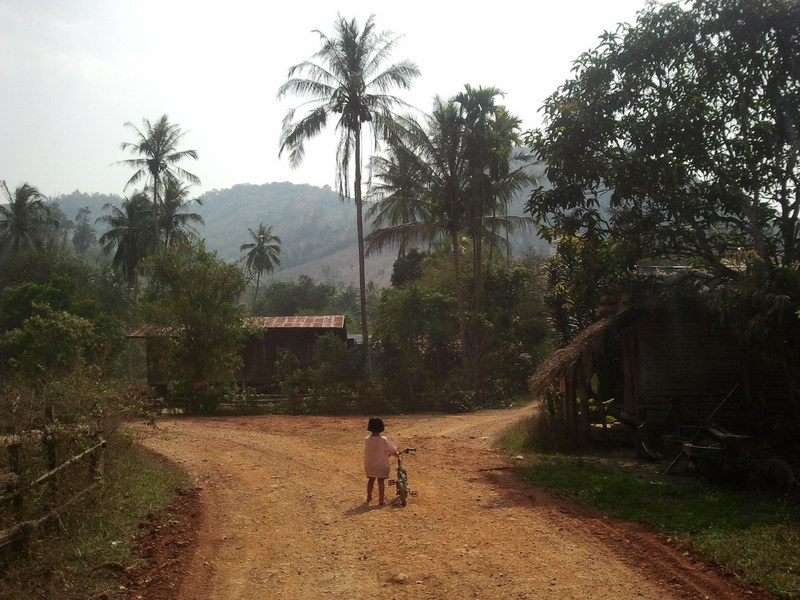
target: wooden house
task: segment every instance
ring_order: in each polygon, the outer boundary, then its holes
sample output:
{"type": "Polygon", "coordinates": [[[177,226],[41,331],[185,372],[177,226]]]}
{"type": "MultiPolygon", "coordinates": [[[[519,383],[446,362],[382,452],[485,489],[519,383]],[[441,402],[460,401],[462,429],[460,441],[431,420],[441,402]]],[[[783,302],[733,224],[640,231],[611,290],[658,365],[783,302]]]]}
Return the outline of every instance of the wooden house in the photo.
{"type": "MultiPolygon", "coordinates": [[[[244,365],[238,383],[253,387],[268,387],[275,384],[275,362],[281,349],[285,349],[293,353],[304,367],[312,362],[316,341],[320,336],[330,333],[342,341],[348,341],[344,315],[313,316],[251,317],[244,320],[257,332],[247,339],[242,351],[242,356],[244,365]]],[[[165,387],[169,381],[169,375],[160,363],[161,349],[168,338],[173,336],[175,332],[170,328],[151,325],[144,325],[127,336],[132,339],[144,339],[147,367],[147,384],[156,387],[165,387]]]]}
{"type": "Polygon", "coordinates": [[[785,364],[762,357],[700,306],[676,306],[671,308],[643,309],[624,307],[601,319],[576,336],[570,345],[557,351],[541,365],[529,380],[529,387],[535,396],[554,393],[567,422],[578,431],[588,435],[592,422],[599,422],[607,410],[633,424],[647,423],[666,433],[683,423],[713,421],[732,432],[758,436],[767,434],[777,426],[798,429],[800,408],[787,379],[785,364]]]}

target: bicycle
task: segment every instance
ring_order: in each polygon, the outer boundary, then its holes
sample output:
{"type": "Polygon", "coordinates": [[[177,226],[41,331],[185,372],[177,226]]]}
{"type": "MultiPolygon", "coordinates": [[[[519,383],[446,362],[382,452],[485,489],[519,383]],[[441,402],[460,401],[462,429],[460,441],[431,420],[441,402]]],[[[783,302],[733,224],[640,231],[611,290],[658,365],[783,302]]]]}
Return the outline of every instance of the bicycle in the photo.
{"type": "Polygon", "coordinates": [[[415,491],[411,491],[408,481],[408,477],[407,472],[403,466],[399,454],[415,453],[417,448],[406,448],[397,455],[397,472],[396,479],[389,480],[389,486],[394,485],[396,488],[396,494],[399,496],[402,507],[407,505],[407,498],[409,495],[414,496],[418,495],[415,491]]]}

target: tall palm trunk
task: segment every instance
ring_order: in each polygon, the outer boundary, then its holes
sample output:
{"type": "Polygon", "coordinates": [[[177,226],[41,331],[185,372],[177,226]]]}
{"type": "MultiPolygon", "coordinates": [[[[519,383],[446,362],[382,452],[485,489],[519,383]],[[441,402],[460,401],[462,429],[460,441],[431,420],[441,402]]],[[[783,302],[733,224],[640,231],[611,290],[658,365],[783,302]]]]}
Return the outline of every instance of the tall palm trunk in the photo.
{"type": "Polygon", "coordinates": [[[468,363],[468,354],[466,328],[466,313],[461,272],[460,249],[458,238],[459,230],[452,229],[450,233],[453,256],[453,263],[455,279],[456,294],[458,318],[459,322],[459,332],[461,343],[461,349],[462,365],[466,366],[468,363]]]}
{"type": "Polygon", "coordinates": [[[358,123],[353,132],[354,138],[354,161],[355,165],[354,184],[354,197],[357,215],[357,228],[360,296],[360,303],[362,332],[364,344],[367,351],[367,356],[369,359],[369,343],[366,298],[365,256],[363,227],[361,181],[361,132],[360,123],[358,123]]]}
{"type": "Polygon", "coordinates": [[[252,310],[254,314],[256,308],[260,281],[260,275],[261,275],[260,271],[256,273],[256,282],[253,301],[253,306],[252,310]]]}

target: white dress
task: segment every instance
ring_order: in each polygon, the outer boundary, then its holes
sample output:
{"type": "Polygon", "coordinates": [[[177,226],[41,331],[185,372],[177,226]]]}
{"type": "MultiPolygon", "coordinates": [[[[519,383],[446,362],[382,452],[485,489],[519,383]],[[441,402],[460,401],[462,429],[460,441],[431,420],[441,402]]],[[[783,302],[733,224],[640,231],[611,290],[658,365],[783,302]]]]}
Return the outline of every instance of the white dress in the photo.
{"type": "Polygon", "coordinates": [[[364,461],[364,466],[367,477],[388,478],[390,473],[390,462],[389,457],[397,451],[395,446],[384,436],[374,436],[370,435],[365,438],[364,461]]]}

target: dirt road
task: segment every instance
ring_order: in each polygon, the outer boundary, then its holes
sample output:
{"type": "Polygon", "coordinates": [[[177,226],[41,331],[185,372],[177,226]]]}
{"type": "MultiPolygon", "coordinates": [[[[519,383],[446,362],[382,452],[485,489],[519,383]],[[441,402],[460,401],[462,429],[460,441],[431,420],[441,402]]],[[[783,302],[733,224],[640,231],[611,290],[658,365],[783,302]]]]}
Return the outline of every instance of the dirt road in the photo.
{"type": "MultiPolygon", "coordinates": [[[[392,501],[384,506],[365,504],[365,482],[361,461],[366,418],[266,416],[262,417],[162,420],[144,444],[191,470],[200,490],[197,532],[191,521],[164,543],[172,553],[166,563],[152,567],[159,576],[140,577],[132,598],[195,600],[306,599],[357,600],[376,597],[387,599],[448,599],[648,600],[770,598],[757,590],[746,590],[686,550],[642,527],[610,519],[521,484],[509,468],[513,459],[491,448],[492,436],[530,409],[516,409],[461,415],[425,415],[386,417],[387,435],[399,446],[417,446],[418,452],[406,459],[411,486],[419,492],[404,509],[392,501]]],[[[393,498],[393,488],[387,488],[387,498],[393,498]]]]}

